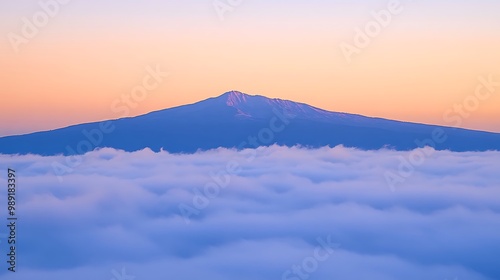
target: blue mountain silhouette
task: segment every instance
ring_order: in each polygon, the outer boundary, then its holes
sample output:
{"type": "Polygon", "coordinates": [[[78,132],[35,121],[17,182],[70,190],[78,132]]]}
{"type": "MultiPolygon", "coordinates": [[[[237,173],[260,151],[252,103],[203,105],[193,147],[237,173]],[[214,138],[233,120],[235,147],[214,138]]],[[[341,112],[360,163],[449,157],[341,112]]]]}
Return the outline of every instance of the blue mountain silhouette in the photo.
{"type": "Polygon", "coordinates": [[[403,122],[344,113],[331,112],[301,103],[278,99],[249,95],[234,90],[219,96],[188,105],[153,112],[135,117],[93,123],[81,124],[54,130],[0,138],[0,154],[33,154],[48,155],[63,154],[67,155],[84,153],[95,148],[110,147],[127,151],[133,151],[149,148],[155,151],[165,150],[174,153],[189,153],[222,147],[243,149],[276,144],[289,146],[298,145],[306,147],[314,147],[343,145],[363,149],[372,149],[389,148],[397,150],[408,150],[429,145],[439,150],[470,151],[500,150],[500,134],[440,126],[403,122]]]}

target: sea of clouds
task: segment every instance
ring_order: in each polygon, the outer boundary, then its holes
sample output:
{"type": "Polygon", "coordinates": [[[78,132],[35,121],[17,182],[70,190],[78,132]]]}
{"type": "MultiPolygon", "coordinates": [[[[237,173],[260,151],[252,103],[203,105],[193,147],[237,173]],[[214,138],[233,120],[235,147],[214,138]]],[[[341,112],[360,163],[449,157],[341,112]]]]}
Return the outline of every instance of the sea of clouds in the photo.
{"type": "MultiPolygon", "coordinates": [[[[7,272],[6,226],[0,227],[0,279],[103,280],[211,279],[216,280],[241,280],[364,279],[377,280],[402,279],[453,280],[500,279],[500,151],[459,153],[419,149],[418,153],[426,157],[402,171],[403,158],[410,162],[415,151],[401,152],[388,150],[364,151],[342,147],[313,149],[272,146],[240,151],[220,149],[183,155],[145,150],[131,153],[110,149],[103,149],[85,154],[78,166],[61,176],[54,173],[54,166],[67,160],[64,156],[45,157],[32,155],[16,156],[0,155],[2,198],[7,193],[7,168],[14,168],[17,174],[18,250],[17,273],[7,272]],[[388,173],[399,178],[395,184],[388,181],[388,173]]],[[[5,223],[7,199],[1,199],[0,214],[5,223]]]]}

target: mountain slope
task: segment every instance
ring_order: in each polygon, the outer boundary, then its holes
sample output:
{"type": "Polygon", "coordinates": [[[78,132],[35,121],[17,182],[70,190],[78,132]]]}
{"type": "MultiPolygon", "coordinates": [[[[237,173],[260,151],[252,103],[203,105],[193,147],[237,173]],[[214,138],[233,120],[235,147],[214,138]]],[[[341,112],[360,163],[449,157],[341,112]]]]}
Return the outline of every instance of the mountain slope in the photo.
{"type": "Polygon", "coordinates": [[[0,138],[0,153],[9,154],[25,154],[29,153],[45,155],[63,154],[67,155],[84,153],[95,148],[108,147],[130,151],[138,150],[148,147],[155,151],[163,149],[175,153],[187,153],[220,147],[235,148],[252,148],[264,145],[278,144],[283,145],[299,145],[313,147],[342,145],[364,149],[377,149],[385,147],[401,150],[406,150],[425,145],[433,146],[437,149],[448,149],[454,151],[471,151],[500,150],[500,134],[395,121],[350,114],[330,112],[304,104],[290,101],[249,95],[233,91],[220,96],[192,104],[154,112],[137,117],[121,119],[98,123],[91,123],[72,126],[55,130],[0,138]]]}

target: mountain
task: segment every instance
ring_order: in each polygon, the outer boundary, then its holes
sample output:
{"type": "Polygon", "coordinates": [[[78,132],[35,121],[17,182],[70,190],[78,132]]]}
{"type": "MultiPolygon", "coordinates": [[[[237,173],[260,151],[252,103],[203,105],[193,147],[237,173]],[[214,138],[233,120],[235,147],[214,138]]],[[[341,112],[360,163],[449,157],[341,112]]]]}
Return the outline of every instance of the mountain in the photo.
{"type": "Polygon", "coordinates": [[[439,150],[470,151],[500,150],[500,134],[446,127],[403,122],[351,114],[331,112],[300,103],[284,100],[248,95],[234,90],[219,96],[192,104],[158,111],[136,117],[76,125],[55,130],[0,138],[0,154],[32,154],[48,155],[63,154],[67,155],[84,153],[95,148],[110,147],[127,151],[135,151],[148,147],[155,151],[164,150],[174,153],[186,153],[222,147],[243,149],[275,144],[291,146],[298,145],[309,147],[333,146],[341,144],[345,146],[363,149],[379,149],[384,147],[399,150],[408,150],[423,146],[432,146],[439,150]]]}

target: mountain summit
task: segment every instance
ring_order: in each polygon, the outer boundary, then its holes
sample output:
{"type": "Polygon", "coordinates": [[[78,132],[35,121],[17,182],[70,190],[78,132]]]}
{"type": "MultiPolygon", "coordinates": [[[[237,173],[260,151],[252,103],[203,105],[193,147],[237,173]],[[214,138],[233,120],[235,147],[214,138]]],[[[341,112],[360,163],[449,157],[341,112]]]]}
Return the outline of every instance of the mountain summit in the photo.
{"type": "Polygon", "coordinates": [[[311,106],[286,100],[278,99],[273,99],[258,95],[250,95],[242,93],[238,91],[230,91],[216,98],[218,99],[222,99],[226,105],[237,110],[237,116],[252,118],[257,118],[268,117],[273,110],[279,110],[295,116],[306,117],[307,111],[313,112],[315,110],[311,106]]]}
{"type": "Polygon", "coordinates": [[[94,123],[81,124],[55,130],[0,138],[0,154],[35,154],[48,155],[63,154],[67,155],[84,153],[97,148],[109,147],[129,151],[133,151],[149,148],[155,151],[164,150],[175,153],[188,153],[221,147],[242,149],[275,144],[291,146],[296,145],[315,147],[341,145],[363,149],[379,149],[384,147],[399,150],[407,150],[425,146],[456,151],[473,151],[500,150],[500,134],[396,121],[328,111],[305,104],[286,100],[269,98],[258,95],[250,95],[235,91],[230,92],[192,104],[153,112],[140,116],[94,123]]]}
{"type": "Polygon", "coordinates": [[[218,98],[223,98],[227,99],[226,103],[228,106],[232,106],[234,107],[240,105],[238,104],[246,103],[247,101],[247,97],[251,97],[249,95],[242,93],[238,91],[232,91],[225,93],[218,98]]]}
{"type": "Polygon", "coordinates": [[[236,91],[230,91],[218,97],[226,101],[226,105],[238,109],[255,109],[267,107],[272,108],[281,107],[282,109],[295,110],[300,110],[304,106],[311,107],[307,105],[298,103],[291,101],[279,99],[275,98],[273,99],[258,95],[250,95],[236,91]]]}
{"type": "Polygon", "coordinates": [[[274,114],[273,111],[277,110],[290,117],[301,119],[306,119],[320,121],[336,121],[341,122],[348,119],[351,121],[359,120],[364,117],[359,115],[331,112],[302,103],[275,98],[270,98],[259,95],[251,95],[236,91],[230,91],[214,98],[222,103],[224,103],[229,107],[234,108],[236,111],[235,117],[254,119],[269,118],[274,114]]]}

